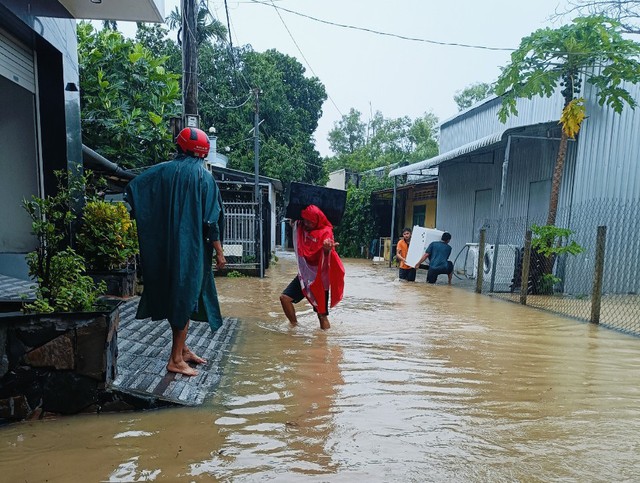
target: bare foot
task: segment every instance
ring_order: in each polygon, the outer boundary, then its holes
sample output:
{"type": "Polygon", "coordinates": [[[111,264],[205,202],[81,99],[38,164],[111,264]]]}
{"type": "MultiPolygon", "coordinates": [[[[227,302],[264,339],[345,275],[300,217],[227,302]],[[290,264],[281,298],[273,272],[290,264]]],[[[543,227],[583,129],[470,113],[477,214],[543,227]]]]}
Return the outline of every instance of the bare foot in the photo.
{"type": "Polygon", "coordinates": [[[203,364],[207,362],[207,360],[199,356],[198,356],[189,349],[185,348],[182,352],[182,356],[184,361],[187,362],[192,362],[196,364],[203,364]]]}
{"type": "Polygon", "coordinates": [[[326,330],[330,328],[330,323],[327,316],[326,315],[324,316],[319,316],[320,326],[322,330],[326,330]]]}
{"type": "Polygon", "coordinates": [[[198,375],[198,371],[190,367],[187,363],[183,361],[177,364],[171,361],[170,360],[166,367],[169,372],[177,373],[182,374],[188,376],[194,376],[198,375]]]}

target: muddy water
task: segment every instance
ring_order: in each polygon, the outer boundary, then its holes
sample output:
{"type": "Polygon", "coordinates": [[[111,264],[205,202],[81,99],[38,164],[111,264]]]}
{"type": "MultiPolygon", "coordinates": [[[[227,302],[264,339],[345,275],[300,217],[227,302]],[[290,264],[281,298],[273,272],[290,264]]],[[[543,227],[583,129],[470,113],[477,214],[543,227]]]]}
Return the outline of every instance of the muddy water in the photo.
{"type": "Polygon", "coordinates": [[[639,481],[640,473],[640,343],[638,339],[444,285],[428,286],[424,283],[404,284],[395,280],[397,272],[362,261],[348,262],[346,299],[331,313],[332,330],[322,333],[313,312],[302,305],[299,327],[291,329],[281,313],[277,296],[294,274],[293,260],[284,256],[264,279],[218,279],[225,313],[242,319],[236,342],[217,393],[201,408],[65,418],[23,423],[0,429],[0,481],[12,481],[392,481],[639,481]]]}

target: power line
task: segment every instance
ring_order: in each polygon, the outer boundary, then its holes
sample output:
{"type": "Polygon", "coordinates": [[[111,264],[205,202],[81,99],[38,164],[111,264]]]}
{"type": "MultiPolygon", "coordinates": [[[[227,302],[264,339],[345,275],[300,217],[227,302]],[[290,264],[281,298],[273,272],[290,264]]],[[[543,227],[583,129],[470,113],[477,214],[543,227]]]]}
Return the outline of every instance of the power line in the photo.
{"type": "Polygon", "coordinates": [[[199,85],[199,89],[212,101],[222,109],[239,109],[245,105],[253,98],[253,94],[250,94],[245,101],[237,105],[232,106],[228,106],[223,104],[212,96],[200,83],[199,85]]]}
{"type": "MultiPolygon", "coordinates": [[[[301,55],[308,67],[315,77],[319,79],[319,76],[315,72],[306,58],[298,44],[292,34],[281,15],[278,9],[274,4],[273,0],[271,0],[271,5],[275,10],[279,17],[284,27],[288,33],[291,39],[301,55]]],[[[337,105],[331,96],[327,93],[328,98],[341,116],[344,116],[342,112],[337,105]]]]}
{"type": "MultiPolygon", "coordinates": [[[[252,87],[244,74],[240,68],[238,68],[233,48],[232,39],[231,22],[229,12],[227,5],[227,0],[224,1],[225,6],[226,16],[228,28],[228,39],[222,39],[223,44],[227,46],[233,65],[234,69],[234,73],[236,73],[236,77],[244,83],[246,87],[251,91],[252,87]]],[[[214,18],[216,18],[211,11],[209,7],[209,0],[207,0],[205,4],[207,10],[210,15],[214,18]]]]}
{"type": "MultiPolygon", "coordinates": [[[[229,36],[229,43],[232,50],[233,46],[231,36],[231,30],[229,12],[228,7],[227,0],[224,0],[225,11],[226,13],[227,24],[229,36]]],[[[207,7],[208,9],[208,5],[207,3],[207,7]]]]}
{"type": "Polygon", "coordinates": [[[478,49],[496,51],[513,51],[516,50],[512,48],[492,47],[480,45],[458,43],[454,42],[444,42],[427,39],[406,36],[398,34],[380,31],[368,28],[339,23],[326,20],[315,17],[282,7],[258,0],[251,0],[252,3],[273,7],[278,10],[282,10],[295,15],[328,25],[343,28],[366,32],[378,35],[396,38],[403,40],[413,41],[444,46],[451,46],[478,49]]]}

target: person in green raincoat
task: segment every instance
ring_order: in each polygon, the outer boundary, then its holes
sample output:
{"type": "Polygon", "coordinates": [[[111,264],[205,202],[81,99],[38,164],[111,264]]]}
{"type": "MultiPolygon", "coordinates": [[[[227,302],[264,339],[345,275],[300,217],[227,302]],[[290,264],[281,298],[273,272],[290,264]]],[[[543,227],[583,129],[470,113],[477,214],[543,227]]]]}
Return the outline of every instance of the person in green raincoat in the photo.
{"type": "Polygon", "coordinates": [[[144,288],[136,315],[137,319],[168,320],[171,326],[173,339],[171,353],[167,366],[167,371],[192,376],[199,374],[189,363],[201,364],[207,362],[187,348],[186,341],[190,320],[207,321],[214,332],[223,324],[212,269],[213,253],[215,249],[217,269],[222,269],[226,263],[222,246],[224,213],[220,193],[212,175],[205,167],[203,159],[208,155],[210,145],[208,137],[200,129],[184,128],[176,139],[178,154],[175,159],[154,166],[134,178],[126,187],[126,198],[131,207],[137,226],[144,283],[144,288]]]}

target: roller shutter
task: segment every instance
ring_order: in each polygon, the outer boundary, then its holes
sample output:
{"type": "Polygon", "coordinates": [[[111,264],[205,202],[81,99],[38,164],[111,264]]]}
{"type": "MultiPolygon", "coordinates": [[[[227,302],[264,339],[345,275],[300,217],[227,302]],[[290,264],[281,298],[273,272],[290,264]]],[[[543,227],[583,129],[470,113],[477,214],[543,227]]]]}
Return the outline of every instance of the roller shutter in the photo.
{"type": "Polygon", "coordinates": [[[32,50],[28,48],[18,41],[7,32],[0,28],[0,75],[6,78],[33,93],[35,93],[34,55],[32,50]]]}

